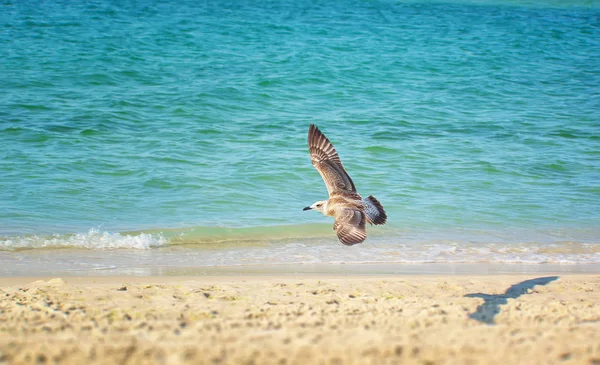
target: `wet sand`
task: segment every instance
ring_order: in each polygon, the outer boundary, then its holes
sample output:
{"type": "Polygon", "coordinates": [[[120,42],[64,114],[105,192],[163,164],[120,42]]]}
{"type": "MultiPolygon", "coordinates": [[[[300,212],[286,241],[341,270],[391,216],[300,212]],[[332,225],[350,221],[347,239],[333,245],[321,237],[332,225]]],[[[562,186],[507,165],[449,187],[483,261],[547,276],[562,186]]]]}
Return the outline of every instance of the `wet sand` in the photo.
{"type": "Polygon", "coordinates": [[[510,275],[442,275],[318,276],[312,275],[280,276],[124,277],[0,278],[0,364],[378,364],[581,364],[600,365],[600,275],[570,274],[545,275],[514,274],[510,275]]]}

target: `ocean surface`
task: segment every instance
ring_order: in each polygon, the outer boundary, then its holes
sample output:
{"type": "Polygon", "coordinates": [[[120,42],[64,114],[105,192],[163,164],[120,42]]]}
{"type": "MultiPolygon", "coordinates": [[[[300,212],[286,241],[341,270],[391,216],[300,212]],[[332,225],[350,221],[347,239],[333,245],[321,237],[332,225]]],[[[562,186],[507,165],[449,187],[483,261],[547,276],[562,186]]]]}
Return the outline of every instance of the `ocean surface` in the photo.
{"type": "Polygon", "coordinates": [[[278,1],[4,1],[0,8],[0,276],[59,270],[81,273],[129,270],[136,274],[157,267],[177,268],[285,265],[451,263],[600,265],[600,2],[587,0],[363,1],[282,0],[278,1]],[[386,227],[368,227],[369,238],[361,245],[346,248],[337,241],[330,218],[301,208],[328,197],[323,182],[309,160],[306,131],[313,122],[331,139],[362,196],[375,195],[384,205],[389,217],[386,227]]]}

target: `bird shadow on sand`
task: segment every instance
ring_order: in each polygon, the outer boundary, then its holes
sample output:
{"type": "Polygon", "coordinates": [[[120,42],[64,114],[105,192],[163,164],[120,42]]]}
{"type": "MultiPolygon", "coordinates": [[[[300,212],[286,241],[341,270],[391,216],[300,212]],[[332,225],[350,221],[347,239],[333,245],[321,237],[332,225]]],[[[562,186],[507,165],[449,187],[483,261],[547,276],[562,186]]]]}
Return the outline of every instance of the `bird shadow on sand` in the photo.
{"type": "Polygon", "coordinates": [[[557,280],[559,276],[551,276],[549,277],[543,277],[527,280],[511,286],[502,294],[494,294],[474,293],[466,294],[465,297],[472,298],[479,298],[484,299],[484,303],[482,305],[478,306],[475,312],[469,314],[469,317],[480,322],[490,324],[494,324],[494,318],[501,310],[501,306],[507,304],[509,299],[515,299],[525,294],[528,294],[528,290],[540,285],[546,285],[553,281],[557,280]]]}

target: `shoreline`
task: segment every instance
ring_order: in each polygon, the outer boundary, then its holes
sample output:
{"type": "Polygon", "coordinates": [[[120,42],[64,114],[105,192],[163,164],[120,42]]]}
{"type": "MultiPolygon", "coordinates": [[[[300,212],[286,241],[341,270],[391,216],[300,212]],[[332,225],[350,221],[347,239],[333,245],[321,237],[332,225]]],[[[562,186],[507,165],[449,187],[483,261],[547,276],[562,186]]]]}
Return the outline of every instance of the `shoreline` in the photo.
{"type": "Polygon", "coordinates": [[[227,276],[267,276],[271,275],[292,276],[296,275],[315,276],[323,275],[356,276],[422,275],[466,275],[555,274],[600,274],[600,263],[578,264],[556,264],[552,263],[542,264],[504,263],[353,263],[286,264],[217,266],[163,266],[159,265],[149,266],[110,266],[88,267],[76,270],[61,270],[57,264],[50,267],[29,266],[20,269],[9,261],[7,265],[0,269],[0,278],[7,277],[41,277],[46,278],[57,277],[117,277],[121,276],[142,277],[163,277],[178,276],[182,277],[227,276]]]}
{"type": "Polygon", "coordinates": [[[174,284],[189,282],[253,283],[259,282],[304,280],[309,281],[322,281],[326,280],[335,281],[355,280],[360,281],[386,281],[395,280],[404,281],[413,279],[417,281],[431,281],[448,280],[463,281],[471,279],[481,281],[505,280],[527,278],[548,277],[585,279],[596,278],[600,279],[600,273],[559,273],[555,272],[537,273],[515,273],[486,273],[482,274],[462,273],[456,273],[448,276],[434,273],[423,274],[419,273],[393,275],[389,274],[358,274],[350,275],[330,273],[326,274],[320,273],[289,273],[285,275],[280,275],[276,273],[259,273],[248,275],[239,273],[233,274],[193,275],[185,275],[135,276],[122,275],[108,276],[93,276],[89,275],[79,276],[0,276],[0,289],[4,287],[35,285],[44,283],[54,280],[62,284],[73,285],[111,285],[118,283],[150,284],[154,283],[167,284],[174,284]]]}
{"type": "Polygon", "coordinates": [[[378,274],[357,274],[350,276],[338,274],[306,274],[300,273],[283,275],[263,274],[246,275],[236,274],[232,275],[220,274],[201,276],[72,276],[20,276],[0,277],[0,289],[14,287],[23,287],[44,285],[53,286],[57,283],[61,285],[92,287],[106,287],[123,284],[148,285],[176,285],[197,283],[254,284],[261,283],[303,281],[313,281],[320,283],[327,281],[334,282],[354,281],[361,282],[373,282],[378,281],[382,282],[397,281],[404,282],[412,280],[416,282],[442,282],[455,281],[459,282],[476,281],[493,283],[523,280],[531,280],[550,277],[559,279],[578,280],[600,280],[600,274],[588,273],[522,273],[509,273],[475,274],[459,273],[448,276],[437,274],[402,274],[398,275],[378,274]]]}

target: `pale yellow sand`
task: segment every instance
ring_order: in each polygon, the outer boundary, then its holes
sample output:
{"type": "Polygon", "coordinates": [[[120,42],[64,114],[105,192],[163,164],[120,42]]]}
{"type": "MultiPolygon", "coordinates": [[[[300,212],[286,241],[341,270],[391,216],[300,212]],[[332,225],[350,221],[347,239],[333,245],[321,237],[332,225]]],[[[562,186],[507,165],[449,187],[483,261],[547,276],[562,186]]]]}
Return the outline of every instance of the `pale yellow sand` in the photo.
{"type": "Polygon", "coordinates": [[[42,280],[0,278],[0,364],[36,363],[41,364],[427,364],[600,364],[600,275],[564,275],[542,278],[532,275],[488,276],[407,276],[377,277],[247,277],[223,277],[71,278],[42,280]]]}

